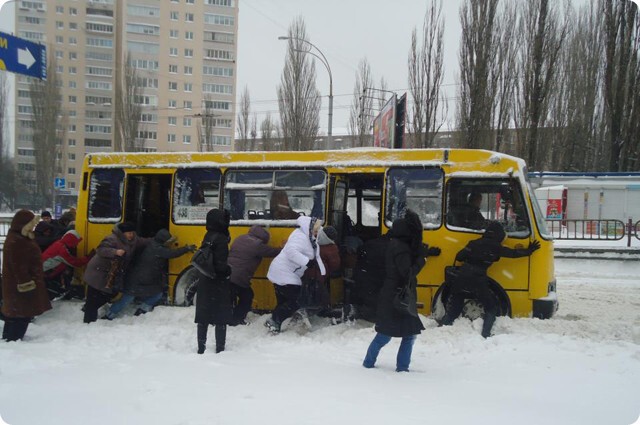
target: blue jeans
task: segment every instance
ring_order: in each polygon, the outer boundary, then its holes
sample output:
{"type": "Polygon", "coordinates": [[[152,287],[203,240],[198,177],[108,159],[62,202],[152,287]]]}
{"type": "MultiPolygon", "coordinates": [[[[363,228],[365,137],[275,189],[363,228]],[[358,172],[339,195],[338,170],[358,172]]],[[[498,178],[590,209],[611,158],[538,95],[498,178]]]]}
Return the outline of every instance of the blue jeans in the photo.
{"type": "MultiPolygon", "coordinates": [[[[112,304],[109,310],[106,315],[110,319],[114,318],[127,306],[134,301],[135,297],[134,295],[123,293],[121,298],[116,302],[112,304]]],[[[154,295],[143,299],[141,304],[139,308],[146,312],[151,311],[156,303],[161,299],[163,294],[161,292],[154,295]]]]}
{"type": "MultiPolygon", "coordinates": [[[[411,359],[412,349],[417,335],[410,335],[412,336],[403,337],[397,354],[396,365],[396,372],[408,372],[411,359]]],[[[390,341],[392,337],[377,332],[367,351],[363,364],[364,368],[374,368],[380,350],[390,341]]]]}

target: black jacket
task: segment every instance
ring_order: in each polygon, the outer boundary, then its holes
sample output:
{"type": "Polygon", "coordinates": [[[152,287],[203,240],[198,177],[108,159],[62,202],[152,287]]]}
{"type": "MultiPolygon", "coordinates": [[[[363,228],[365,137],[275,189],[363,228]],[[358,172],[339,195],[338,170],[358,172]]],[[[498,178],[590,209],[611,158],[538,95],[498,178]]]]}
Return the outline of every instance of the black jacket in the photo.
{"type": "Polygon", "coordinates": [[[150,297],[162,291],[167,283],[167,260],[173,258],[183,255],[189,251],[188,247],[173,249],[165,245],[172,237],[168,230],[164,229],[160,229],[148,245],[136,256],[125,277],[125,287],[124,292],[141,298],[150,297]]]}
{"type": "Polygon", "coordinates": [[[417,275],[426,263],[421,247],[421,235],[422,229],[413,229],[406,219],[399,219],[394,222],[392,229],[389,233],[390,239],[385,258],[385,279],[379,297],[375,331],[393,337],[402,337],[419,334],[424,328],[419,318],[400,314],[395,311],[392,304],[393,299],[398,289],[410,282],[412,292],[416,295],[417,275]]]}
{"type": "Polygon", "coordinates": [[[229,212],[213,209],[207,215],[207,232],[204,237],[203,243],[210,243],[214,256],[214,268],[216,275],[215,280],[198,273],[195,322],[201,324],[229,324],[232,319],[232,312],[229,277],[231,273],[231,269],[228,264],[228,244],[230,240],[228,231],[229,219],[229,212]]]}

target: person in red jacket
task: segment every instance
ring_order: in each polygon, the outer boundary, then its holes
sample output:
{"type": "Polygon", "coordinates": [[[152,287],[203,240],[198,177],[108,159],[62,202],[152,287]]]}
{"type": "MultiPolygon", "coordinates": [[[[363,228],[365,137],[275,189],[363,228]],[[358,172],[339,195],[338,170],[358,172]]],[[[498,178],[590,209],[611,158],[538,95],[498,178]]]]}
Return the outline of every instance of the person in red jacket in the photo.
{"type": "Polygon", "coordinates": [[[57,240],[42,253],[43,268],[49,299],[53,299],[67,293],[71,288],[71,279],[74,268],[86,265],[94,254],[92,251],[88,256],[78,257],[73,253],[82,239],[76,230],[69,230],[63,235],[61,239],[57,240]]]}

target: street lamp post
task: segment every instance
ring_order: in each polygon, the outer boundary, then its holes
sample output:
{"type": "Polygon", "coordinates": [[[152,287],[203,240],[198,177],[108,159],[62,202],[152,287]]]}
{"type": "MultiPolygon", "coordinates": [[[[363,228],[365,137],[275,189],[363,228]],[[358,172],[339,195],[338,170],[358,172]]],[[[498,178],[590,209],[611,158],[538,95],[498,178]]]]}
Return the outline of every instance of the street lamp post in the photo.
{"type": "Polygon", "coordinates": [[[312,43],[304,39],[295,37],[283,36],[279,36],[277,40],[295,40],[303,42],[307,44],[318,52],[318,54],[313,53],[311,50],[295,50],[301,52],[310,54],[315,57],[319,59],[322,64],[324,65],[328,72],[330,81],[329,94],[329,101],[328,124],[327,144],[329,148],[333,147],[332,127],[333,113],[333,91],[332,74],[330,66],[325,56],[319,48],[312,43]]]}

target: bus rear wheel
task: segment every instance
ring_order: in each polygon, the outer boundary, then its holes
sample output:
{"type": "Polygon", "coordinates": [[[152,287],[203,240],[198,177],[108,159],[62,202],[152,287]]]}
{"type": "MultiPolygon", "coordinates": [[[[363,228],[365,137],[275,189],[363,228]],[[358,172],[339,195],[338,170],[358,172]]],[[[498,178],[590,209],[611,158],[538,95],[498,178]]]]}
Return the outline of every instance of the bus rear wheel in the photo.
{"type": "Polygon", "coordinates": [[[195,302],[197,285],[198,275],[196,269],[192,267],[189,267],[182,272],[177,279],[174,286],[173,297],[173,305],[178,306],[192,306],[195,302]]]}
{"type": "MultiPolygon", "coordinates": [[[[433,299],[431,309],[431,315],[439,325],[445,313],[445,306],[449,296],[450,285],[445,282],[437,291],[433,299]]],[[[477,300],[473,294],[469,294],[464,301],[464,306],[460,316],[468,319],[472,321],[484,315],[484,306],[477,300]]],[[[497,316],[511,316],[511,306],[508,296],[502,287],[496,282],[492,280],[490,284],[490,288],[495,295],[498,302],[498,307],[497,316]]]]}

